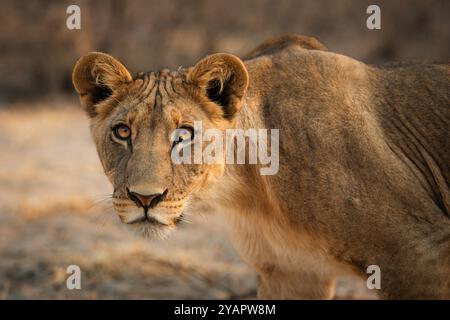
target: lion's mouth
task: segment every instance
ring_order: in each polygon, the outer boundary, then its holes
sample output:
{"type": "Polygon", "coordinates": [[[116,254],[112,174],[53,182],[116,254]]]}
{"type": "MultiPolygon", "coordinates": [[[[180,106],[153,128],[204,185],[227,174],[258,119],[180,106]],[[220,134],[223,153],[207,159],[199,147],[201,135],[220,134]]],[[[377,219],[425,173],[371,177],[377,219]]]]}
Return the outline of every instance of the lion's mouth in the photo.
{"type": "MultiPolygon", "coordinates": [[[[146,214],[146,215],[132,221],[126,222],[126,224],[132,225],[139,224],[143,223],[148,224],[155,226],[165,226],[165,227],[169,226],[168,224],[164,223],[153,217],[146,214]]],[[[181,215],[174,219],[174,225],[176,225],[180,224],[183,220],[183,214],[179,214],[181,215]]]]}

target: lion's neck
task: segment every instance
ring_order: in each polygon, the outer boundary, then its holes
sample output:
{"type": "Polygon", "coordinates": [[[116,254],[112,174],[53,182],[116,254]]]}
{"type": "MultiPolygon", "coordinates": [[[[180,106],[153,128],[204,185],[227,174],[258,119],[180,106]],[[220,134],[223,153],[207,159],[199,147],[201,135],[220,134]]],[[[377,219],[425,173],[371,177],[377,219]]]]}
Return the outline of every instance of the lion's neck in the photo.
{"type": "MultiPolygon", "coordinates": [[[[226,164],[225,173],[218,184],[217,201],[227,206],[234,203],[241,210],[266,210],[270,207],[273,211],[274,204],[271,200],[273,194],[269,176],[261,175],[261,165],[257,164],[250,164],[246,162],[245,164],[226,164]],[[262,200],[266,198],[267,202],[262,200]]],[[[250,129],[265,129],[264,122],[260,111],[258,98],[247,96],[244,100],[243,105],[235,121],[234,128],[247,130],[250,129]]],[[[246,144],[246,152],[249,151],[249,144],[246,144]]],[[[234,159],[237,159],[236,148],[235,149],[234,159]]]]}
{"type": "Polygon", "coordinates": [[[265,128],[261,105],[261,99],[260,95],[252,93],[250,89],[248,93],[244,98],[242,107],[236,117],[235,128],[246,129],[258,129],[265,128]]]}

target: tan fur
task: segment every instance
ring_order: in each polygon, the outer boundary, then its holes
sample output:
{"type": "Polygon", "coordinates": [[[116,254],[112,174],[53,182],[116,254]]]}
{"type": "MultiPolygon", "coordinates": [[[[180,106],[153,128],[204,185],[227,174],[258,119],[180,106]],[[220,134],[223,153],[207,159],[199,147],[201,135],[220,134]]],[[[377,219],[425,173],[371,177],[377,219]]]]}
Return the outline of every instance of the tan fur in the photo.
{"type": "Polygon", "coordinates": [[[260,56],[273,54],[274,52],[286,49],[293,46],[301,47],[305,49],[317,50],[328,51],[325,45],[324,45],[315,38],[296,34],[289,34],[282,36],[273,38],[266,41],[254,49],[245,56],[245,59],[252,59],[260,56]]]}
{"type": "Polygon", "coordinates": [[[347,57],[330,52],[315,39],[291,35],[264,44],[253,51],[244,62],[231,55],[221,54],[207,57],[192,68],[171,72],[145,73],[131,81],[119,62],[104,57],[100,66],[96,64],[98,53],[88,55],[80,60],[73,73],[74,84],[91,119],[92,134],[105,171],[114,186],[114,203],[123,222],[140,213],[123,190],[130,185],[148,193],[167,188],[169,196],[150,213],[166,225],[143,225],[135,226],[144,236],[163,235],[176,226],[182,212],[204,209],[224,212],[232,223],[236,246],[245,260],[259,273],[260,280],[259,298],[332,298],[335,277],[354,272],[364,276],[369,264],[381,267],[381,289],[378,294],[383,298],[450,298],[450,204],[449,181],[450,69],[448,65],[402,65],[391,67],[370,66],[347,57]],[[260,176],[257,165],[173,165],[170,158],[169,134],[181,124],[201,119],[206,128],[280,128],[280,170],[275,176],[260,176]],[[111,126],[118,120],[128,123],[133,133],[133,148],[111,138],[111,126]],[[111,94],[100,102],[97,87],[106,84],[111,94]],[[216,92],[222,103],[207,97],[210,87],[219,84],[216,92]]]}

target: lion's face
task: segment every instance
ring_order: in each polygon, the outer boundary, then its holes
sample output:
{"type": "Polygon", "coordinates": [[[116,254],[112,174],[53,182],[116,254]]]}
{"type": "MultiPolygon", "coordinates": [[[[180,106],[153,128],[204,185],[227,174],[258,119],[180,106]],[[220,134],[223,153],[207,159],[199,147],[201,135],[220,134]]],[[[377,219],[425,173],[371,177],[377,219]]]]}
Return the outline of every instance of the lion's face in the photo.
{"type": "Polygon", "coordinates": [[[122,221],[146,236],[156,233],[162,235],[174,227],[181,221],[183,213],[191,196],[210,180],[221,172],[220,165],[213,166],[202,164],[174,164],[171,153],[180,147],[194,149],[194,121],[202,121],[203,126],[210,127],[214,125],[198,105],[193,100],[180,97],[161,102],[151,98],[145,99],[138,93],[131,93],[113,109],[105,119],[93,124],[92,131],[99,155],[106,173],[114,188],[113,197],[114,209],[122,221]]]}
{"type": "Polygon", "coordinates": [[[124,66],[109,56],[98,53],[92,53],[80,59],[74,69],[73,80],[76,89],[80,96],[82,104],[91,118],[91,130],[103,168],[113,187],[113,206],[121,221],[145,237],[164,236],[183,220],[183,213],[189,205],[189,200],[197,194],[204,192],[223,171],[223,164],[206,164],[194,160],[195,148],[204,144],[195,136],[201,134],[193,123],[201,123],[203,131],[212,128],[223,130],[232,126],[235,114],[239,109],[247,84],[247,73],[242,63],[238,58],[228,55],[215,55],[202,60],[194,68],[177,72],[162,72],[141,74],[133,80],[124,66]],[[180,163],[174,160],[174,156],[187,153],[192,155],[190,163],[180,163]]]}

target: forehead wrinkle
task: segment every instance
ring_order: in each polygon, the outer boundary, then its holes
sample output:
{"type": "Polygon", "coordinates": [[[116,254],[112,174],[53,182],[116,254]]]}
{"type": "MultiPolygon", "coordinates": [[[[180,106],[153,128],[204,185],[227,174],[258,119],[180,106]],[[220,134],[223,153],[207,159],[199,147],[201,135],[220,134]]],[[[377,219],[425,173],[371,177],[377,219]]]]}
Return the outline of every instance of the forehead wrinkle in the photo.
{"type": "Polygon", "coordinates": [[[129,114],[130,119],[137,116],[140,118],[141,114],[148,119],[150,114],[155,111],[162,111],[164,107],[180,97],[180,92],[183,88],[183,74],[178,71],[170,71],[166,69],[158,72],[149,72],[139,74],[139,79],[142,79],[142,83],[136,93],[130,94],[122,104],[121,110],[119,116],[125,116],[129,114]]]}
{"type": "Polygon", "coordinates": [[[144,94],[144,93],[147,89],[149,84],[150,78],[147,73],[140,73],[138,79],[142,80],[142,83],[137,93],[138,96],[140,96],[144,94]]]}
{"type": "Polygon", "coordinates": [[[152,93],[155,87],[156,83],[156,77],[154,73],[153,72],[149,72],[142,75],[143,79],[144,79],[144,83],[142,86],[140,91],[136,94],[135,93],[135,98],[137,101],[136,103],[138,106],[145,105],[148,109],[149,105],[153,105],[152,99],[153,101],[152,93]]]}
{"type": "Polygon", "coordinates": [[[159,99],[159,104],[158,108],[162,110],[163,106],[167,104],[168,100],[169,100],[167,92],[165,88],[167,79],[165,75],[164,75],[160,77],[158,85],[158,90],[160,101],[159,99]]]}
{"type": "Polygon", "coordinates": [[[176,97],[178,95],[175,91],[173,87],[173,80],[172,73],[171,73],[167,75],[165,85],[165,89],[168,95],[168,96],[172,97],[176,97]]]}
{"type": "Polygon", "coordinates": [[[146,91],[145,90],[145,95],[142,95],[140,102],[145,105],[149,113],[154,109],[156,96],[157,94],[158,80],[154,73],[152,71],[149,75],[149,80],[150,78],[149,84],[146,91]]]}
{"type": "Polygon", "coordinates": [[[144,76],[146,80],[146,85],[142,88],[144,89],[140,95],[145,98],[150,94],[154,87],[156,83],[156,76],[154,72],[147,72],[144,76]]]}
{"type": "Polygon", "coordinates": [[[181,92],[180,88],[175,89],[176,86],[181,87],[183,81],[182,76],[178,71],[166,71],[164,70],[159,73],[159,82],[158,91],[160,95],[161,99],[161,109],[168,104],[173,101],[180,96],[180,92],[181,92]]]}

